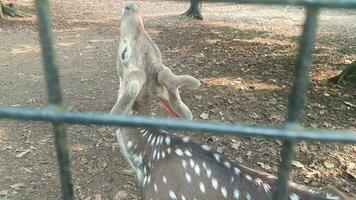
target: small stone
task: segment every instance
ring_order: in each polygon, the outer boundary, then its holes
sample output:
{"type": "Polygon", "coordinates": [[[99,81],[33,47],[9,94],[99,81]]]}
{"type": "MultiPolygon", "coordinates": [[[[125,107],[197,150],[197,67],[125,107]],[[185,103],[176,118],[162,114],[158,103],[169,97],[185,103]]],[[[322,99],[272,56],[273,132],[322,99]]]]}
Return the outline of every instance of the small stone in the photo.
{"type": "Polygon", "coordinates": [[[334,163],[333,163],[329,161],[325,161],[324,160],[323,165],[326,169],[331,169],[335,167],[334,163]]]}
{"type": "Polygon", "coordinates": [[[209,114],[204,112],[200,114],[200,118],[204,119],[205,120],[209,118],[209,114]]]}
{"type": "Polygon", "coordinates": [[[217,147],[217,152],[222,154],[224,150],[223,147],[217,147]]]}
{"type": "Polygon", "coordinates": [[[197,100],[201,100],[203,96],[201,95],[195,95],[195,99],[197,100]]]}
{"type": "Polygon", "coordinates": [[[9,194],[9,190],[3,190],[1,191],[0,192],[0,197],[3,196],[7,196],[9,194]]]}

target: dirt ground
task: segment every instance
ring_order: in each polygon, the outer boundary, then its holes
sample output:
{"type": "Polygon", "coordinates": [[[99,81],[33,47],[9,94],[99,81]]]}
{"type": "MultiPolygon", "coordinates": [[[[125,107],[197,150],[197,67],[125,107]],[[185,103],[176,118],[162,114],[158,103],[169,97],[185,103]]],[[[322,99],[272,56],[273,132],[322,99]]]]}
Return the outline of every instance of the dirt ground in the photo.
{"type": "MultiPolygon", "coordinates": [[[[172,68],[174,72],[190,74],[202,81],[202,86],[196,90],[182,90],[182,96],[192,110],[195,118],[204,118],[217,121],[238,122],[243,124],[281,126],[287,113],[288,97],[293,78],[293,71],[304,12],[303,8],[215,3],[203,3],[204,21],[180,20],[177,16],[188,8],[188,2],[164,1],[140,1],[143,12],[146,29],[162,51],[164,63],[172,68]]],[[[51,1],[54,23],[54,30],[62,89],[66,106],[73,111],[89,111],[108,112],[114,104],[118,87],[115,64],[116,50],[118,46],[120,17],[122,2],[113,0],[102,1],[86,0],[62,1],[51,1]]],[[[354,84],[333,85],[327,82],[328,78],[339,73],[348,62],[356,59],[356,11],[344,10],[323,10],[321,14],[307,103],[302,124],[307,127],[333,129],[348,129],[356,131],[356,93],[354,84]]],[[[5,196],[9,199],[60,199],[59,180],[51,125],[39,122],[0,120],[0,197],[5,196]]],[[[131,170],[118,151],[115,140],[113,127],[70,125],[68,129],[71,152],[72,171],[77,199],[139,199],[137,187],[131,170]]],[[[19,19],[7,19],[0,22],[0,105],[23,107],[38,107],[46,104],[46,96],[35,17],[19,19]]],[[[356,146],[352,145],[299,142],[292,177],[294,182],[315,187],[331,185],[356,198],[356,146]]],[[[199,142],[211,144],[236,162],[249,167],[275,174],[280,158],[280,141],[246,137],[218,137],[197,135],[193,137],[199,142]]],[[[31,0],[16,1],[19,8],[31,14],[35,13],[31,0]]]]}

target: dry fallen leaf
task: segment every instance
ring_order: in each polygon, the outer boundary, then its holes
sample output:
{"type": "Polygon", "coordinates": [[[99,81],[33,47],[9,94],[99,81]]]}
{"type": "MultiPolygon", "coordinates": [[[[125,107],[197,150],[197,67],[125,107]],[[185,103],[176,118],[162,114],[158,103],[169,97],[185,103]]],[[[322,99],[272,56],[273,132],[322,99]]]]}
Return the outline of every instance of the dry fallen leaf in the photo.
{"type": "Polygon", "coordinates": [[[203,96],[201,95],[195,95],[195,99],[197,100],[201,100],[203,96]]]}
{"type": "Polygon", "coordinates": [[[350,107],[354,107],[355,109],[356,105],[346,101],[345,100],[344,104],[350,106],[350,107]]]}
{"type": "Polygon", "coordinates": [[[241,142],[237,142],[232,144],[232,148],[237,149],[239,149],[240,145],[241,147],[241,142]]]}
{"type": "Polygon", "coordinates": [[[21,158],[28,153],[31,152],[31,149],[28,149],[16,155],[16,158],[21,158]]]}
{"type": "Polygon", "coordinates": [[[10,188],[15,189],[19,189],[19,188],[24,186],[24,183],[18,183],[11,185],[10,188]]]}
{"type": "Polygon", "coordinates": [[[217,152],[222,154],[224,150],[224,148],[222,147],[217,147],[217,151],[216,149],[217,152]]]}
{"type": "Polygon", "coordinates": [[[262,167],[262,168],[266,170],[270,170],[271,168],[269,165],[261,162],[257,162],[258,165],[262,167]]]}
{"type": "Polygon", "coordinates": [[[102,198],[101,194],[95,194],[94,200],[101,200],[102,198]]]}
{"type": "Polygon", "coordinates": [[[261,117],[256,113],[254,111],[252,114],[251,112],[248,116],[254,119],[257,119],[261,117]]]}
{"type": "Polygon", "coordinates": [[[293,160],[292,163],[292,165],[298,168],[302,168],[301,169],[305,167],[301,162],[293,160]]]}
{"type": "Polygon", "coordinates": [[[323,165],[326,169],[331,169],[335,167],[334,163],[333,163],[329,161],[325,161],[324,160],[323,165]]]}
{"type": "Polygon", "coordinates": [[[123,200],[127,198],[127,192],[123,191],[119,191],[115,196],[113,199],[114,200],[123,200]]]}
{"type": "Polygon", "coordinates": [[[0,197],[3,196],[7,196],[9,194],[9,190],[3,190],[1,191],[0,192],[0,197]]]}
{"type": "Polygon", "coordinates": [[[204,120],[208,119],[209,115],[210,114],[204,112],[200,114],[200,118],[204,119],[204,120]]]}

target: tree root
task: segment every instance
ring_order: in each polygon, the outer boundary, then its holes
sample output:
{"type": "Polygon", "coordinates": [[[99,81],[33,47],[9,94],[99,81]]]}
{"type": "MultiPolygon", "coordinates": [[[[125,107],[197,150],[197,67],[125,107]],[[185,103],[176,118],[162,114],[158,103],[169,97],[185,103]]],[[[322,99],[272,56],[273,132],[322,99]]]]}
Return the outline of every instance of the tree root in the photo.
{"type": "Polygon", "coordinates": [[[179,16],[182,18],[189,18],[197,20],[203,20],[203,17],[201,13],[202,4],[202,0],[191,0],[190,6],[188,10],[179,16]]]}
{"type": "Polygon", "coordinates": [[[189,18],[197,20],[203,20],[202,14],[197,10],[196,10],[189,8],[186,12],[180,15],[181,18],[189,18]]]}
{"type": "Polygon", "coordinates": [[[330,82],[337,84],[341,84],[342,81],[347,80],[352,82],[356,82],[356,61],[355,61],[350,64],[338,75],[329,79],[330,82]]]}
{"type": "Polygon", "coordinates": [[[9,5],[6,5],[0,1],[0,10],[1,8],[0,14],[0,18],[4,16],[4,15],[14,17],[25,17],[30,15],[25,13],[21,11],[20,11],[13,7],[9,5]]]}

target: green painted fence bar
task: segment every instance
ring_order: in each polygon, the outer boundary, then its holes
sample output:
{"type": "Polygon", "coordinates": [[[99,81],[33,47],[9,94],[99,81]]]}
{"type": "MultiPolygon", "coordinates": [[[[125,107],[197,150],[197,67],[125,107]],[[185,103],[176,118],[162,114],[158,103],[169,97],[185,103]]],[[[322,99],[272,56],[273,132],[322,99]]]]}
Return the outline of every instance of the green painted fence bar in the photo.
{"type": "MultiPolygon", "coordinates": [[[[36,0],[35,3],[38,17],[39,35],[42,52],[42,56],[45,74],[47,89],[48,97],[48,101],[49,105],[56,105],[51,107],[53,111],[61,110],[62,103],[62,99],[59,79],[57,66],[55,56],[54,44],[53,40],[49,4],[48,0],[36,0]]],[[[67,141],[67,136],[65,126],[62,122],[53,122],[54,136],[58,162],[59,168],[61,185],[63,194],[62,198],[65,200],[70,200],[74,199],[73,185],[72,183],[70,169],[69,151],[67,141]]]]}

